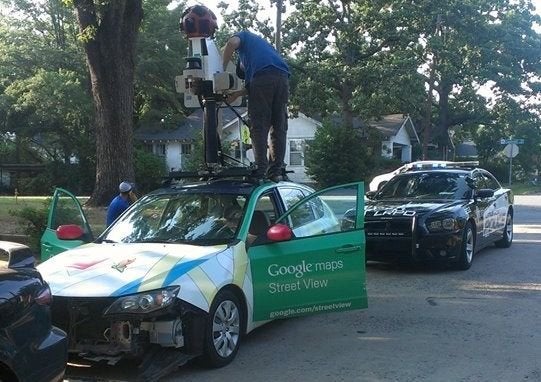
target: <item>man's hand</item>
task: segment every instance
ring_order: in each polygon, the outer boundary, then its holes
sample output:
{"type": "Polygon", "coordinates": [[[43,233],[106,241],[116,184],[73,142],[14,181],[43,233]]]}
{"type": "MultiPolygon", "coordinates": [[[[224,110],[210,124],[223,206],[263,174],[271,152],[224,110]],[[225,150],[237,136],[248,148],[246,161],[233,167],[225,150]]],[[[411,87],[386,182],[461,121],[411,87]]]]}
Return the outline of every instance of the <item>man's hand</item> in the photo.
{"type": "Polygon", "coordinates": [[[230,104],[234,102],[238,97],[243,96],[247,94],[247,92],[245,89],[241,89],[243,90],[234,91],[226,95],[226,100],[225,98],[226,103],[230,104]]]}

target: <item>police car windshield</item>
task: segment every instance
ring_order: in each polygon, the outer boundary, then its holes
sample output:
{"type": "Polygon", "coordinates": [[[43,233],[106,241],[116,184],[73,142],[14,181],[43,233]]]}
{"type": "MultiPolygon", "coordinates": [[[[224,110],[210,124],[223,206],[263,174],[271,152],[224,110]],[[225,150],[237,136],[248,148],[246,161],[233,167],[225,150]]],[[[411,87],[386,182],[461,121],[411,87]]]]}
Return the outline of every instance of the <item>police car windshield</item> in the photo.
{"type": "Polygon", "coordinates": [[[466,199],[471,197],[471,189],[466,182],[466,174],[462,173],[442,172],[434,170],[435,171],[405,173],[394,177],[382,187],[382,189],[375,195],[375,199],[426,199],[449,200],[466,199]]]}
{"type": "Polygon", "coordinates": [[[141,243],[184,243],[198,245],[212,245],[226,243],[234,239],[241,219],[232,222],[227,219],[228,210],[237,209],[241,212],[235,215],[240,218],[246,201],[246,195],[226,194],[192,193],[185,193],[173,195],[153,195],[142,199],[125,214],[98,239],[102,242],[141,243]]]}

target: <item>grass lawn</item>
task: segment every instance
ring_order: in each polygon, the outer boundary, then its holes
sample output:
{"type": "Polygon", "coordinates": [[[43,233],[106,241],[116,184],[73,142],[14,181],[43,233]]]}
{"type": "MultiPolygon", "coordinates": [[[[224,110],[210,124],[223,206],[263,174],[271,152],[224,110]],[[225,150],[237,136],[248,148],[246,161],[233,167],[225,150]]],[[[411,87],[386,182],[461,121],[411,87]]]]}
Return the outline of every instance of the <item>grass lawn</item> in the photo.
{"type": "MultiPolygon", "coordinates": [[[[38,210],[47,210],[51,199],[50,197],[35,197],[27,196],[14,198],[14,196],[0,196],[0,234],[24,234],[24,229],[26,222],[20,220],[20,218],[13,216],[9,211],[19,211],[27,207],[38,210]]],[[[105,228],[105,223],[106,207],[85,207],[83,204],[83,209],[95,236],[102,232],[105,228]]],[[[88,197],[79,197],[78,200],[82,204],[88,200],[88,197]]]]}

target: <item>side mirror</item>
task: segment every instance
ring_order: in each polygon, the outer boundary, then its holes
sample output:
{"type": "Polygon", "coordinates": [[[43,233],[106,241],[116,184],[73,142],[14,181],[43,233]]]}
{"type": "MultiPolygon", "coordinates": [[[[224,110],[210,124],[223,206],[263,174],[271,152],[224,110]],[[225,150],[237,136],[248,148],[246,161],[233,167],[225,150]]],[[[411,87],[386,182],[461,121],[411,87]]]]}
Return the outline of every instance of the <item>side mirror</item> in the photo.
{"type": "Polygon", "coordinates": [[[373,199],[373,198],[378,191],[372,190],[373,191],[369,191],[365,193],[365,196],[369,199],[373,199]]]}
{"type": "Polygon", "coordinates": [[[494,191],[491,189],[480,189],[476,191],[475,196],[478,198],[488,198],[493,196],[494,195],[494,191]]]}
{"type": "Polygon", "coordinates": [[[291,239],[293,235],[292,231],[287,225],[283,224],[277,224],[270,227],[267,232],[267,237],[270,241],[274,242],[278,242],[287,241],[291,239]]]}
{"type": "Polygon", "coordinates": [[[65,240],[73,240],[82,239],[83,235],[85,234],[83,229],[79,226],[74,224],[68,224],[66,225],[60,225],[56,230],[56,235],[58,239],[65,240]]]}

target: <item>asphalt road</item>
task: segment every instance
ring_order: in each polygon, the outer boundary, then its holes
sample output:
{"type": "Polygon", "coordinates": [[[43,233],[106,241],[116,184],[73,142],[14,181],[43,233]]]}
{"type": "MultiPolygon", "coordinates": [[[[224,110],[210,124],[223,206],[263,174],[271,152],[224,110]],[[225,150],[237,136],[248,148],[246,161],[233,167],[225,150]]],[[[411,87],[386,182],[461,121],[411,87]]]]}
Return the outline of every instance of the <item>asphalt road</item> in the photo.
{"type": "MultiPolygon", "coordinates": [[[[509,249],[487,248],[476,255],[471,270],[465,271],[428,267],[396,267],[369,262],[367,269],[369,309],[342,313],[331,313],[272,322],[258,329],[246,337],[234,362],[223,369],[207,370],[194,364],[188,364],[162,380],[170,382],[215,381],[365,381],[369,382],[408,381],[450,382],[454,381],[491,382],[541,381],[541,225],[541,196],[517,196],[516,203],[514,244],[509,249]]],[[[133,380],[133,365],[122,364],[114,367],[68,368],[68,381],[76,381],[70,375],[86,376],[87,380],[133,380]]]]}

